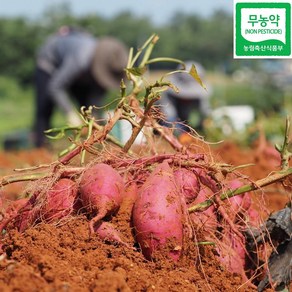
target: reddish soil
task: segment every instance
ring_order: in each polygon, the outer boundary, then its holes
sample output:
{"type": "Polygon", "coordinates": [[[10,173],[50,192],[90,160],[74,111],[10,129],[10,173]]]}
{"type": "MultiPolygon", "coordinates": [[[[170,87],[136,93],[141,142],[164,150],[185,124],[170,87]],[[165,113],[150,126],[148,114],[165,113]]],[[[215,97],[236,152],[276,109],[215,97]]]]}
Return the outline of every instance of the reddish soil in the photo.
{"type": "MultiPolygon", "coordinates": [[[[215,256],[216,252],[212,246],[191,247],[179,263],[175,263],[161,259],[154,262],[146,261],[141,253],[124,246],[102,241],[96,236],[89,237],[88,228],[88,221],[83,216],[70,218],[56,226],[51,224],[40,224],[27,230],[21,234],[16,231],[11,231],[5,238],[2,246],[8,256],[1,255],[0,260],[0,291],[129,291],[257,291],[244,285],[239,275],[229,273],[218,261],[215,256]]],[[[261,149],[241,149],[232,143],[225,143],[219,147],[212,149],[214,160],[229,163],[235,166],[252,163],[256,165],[238,169],[253,181],[264,177],[277,168],[278,161],[261,149]]],[[[23,168],[51,162],[56,158],[49,152],[44,150],[31,150],[27,151],[0,153],[0,176],[11,174],[14,168],[23,168]]],[[[253,193],[254,204],[258,206],[265,204],[268,212],[281,209],[288,200],[288,194],[281,184],[274,184],[262,190],[253,193]]],[[[133,238],[130,233],[128,210],[122,207],[112,221],[122,233],[127,244],[133,245],[133,238]]],[[[23,191],[25,183],[14,183],[0,189],[1,196],[13,200],[23,191]]],[[[198,153],[203,149],[199,147],[198,153]]]]}

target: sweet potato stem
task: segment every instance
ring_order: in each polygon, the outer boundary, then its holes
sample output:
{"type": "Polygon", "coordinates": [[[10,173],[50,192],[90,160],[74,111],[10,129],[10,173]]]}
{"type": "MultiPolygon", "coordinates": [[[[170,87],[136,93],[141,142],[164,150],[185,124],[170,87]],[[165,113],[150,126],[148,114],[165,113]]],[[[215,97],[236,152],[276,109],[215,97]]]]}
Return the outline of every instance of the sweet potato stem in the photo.
{"type": "Polygon", "coordinates": [[[281,169],[285,170],[289,168],[289,161],[292,156],[292,152],[289,149],[289,147],[291,143],[289,139],[290,129],[290,121],[291,117],[288,116],[286,119],[286,125],[285,130],[284,141],[282,146],[276,145],[276,150],[280,153],[281,157],[281,169]]]}
{"type": "Polygon", "coordinates": [[[47,172],[45,173],[37,173],[25,175],[16,175],[6,176],[1,179],[0,183],[0,187],[2,187],[9,184],[17,182],[26,181],[31,181],[43,178],[49,175],[48,174],[47,172]]]}
{"type": "Polygon", "coordinates": [[[155,82],[154,84],[146,88],[146,90],[144,98],[144,111],[142,116],[138,124],[138,126],[133,125],[132,123],[133,128],[131,137],[130,138],[126,143],[123,149],[123,150],[126,154],[130,149],[137,137],[143,128],[147,120],[151,120],[151,111],[154,104],[161,97],[152,89],[158,88],[169,85],[169,82],[155,82]]]}
{"type": "MultiPolygon", "coordinates": [[[[219,195],[220,199],[223,200],[230,198],[243,193],[259,189],[266,186],[276,182],[280,181],[289,176],[292,174],[292,168],[291,168],[286,169],[288,170],[275,172],[275,173],[257,181],[256,182],[245,185],[234,190],[229,190],[219,195]]],[[[201,203],[197,204],[193,206],[188,209],[189,213],[193,213],[199,211],[205,210],[206,209],[215,203],[214,197],[209,199],[201,203]]]]}
{"type": "MultiPolygon", "coordinates": [[[[25,174],[11,175],[5,176],[0,179],[0,187],[14,183],[19,182],[30,181],[34,181],[40,179],[53,176],[51,172],[45,171],[47,172],[41,172],[30,174],[25,174]]],[[[84,170],[84,167],[65,167],[55,170],[60,173],[60,177],[71,177],[78,174],[84,170]]]]}

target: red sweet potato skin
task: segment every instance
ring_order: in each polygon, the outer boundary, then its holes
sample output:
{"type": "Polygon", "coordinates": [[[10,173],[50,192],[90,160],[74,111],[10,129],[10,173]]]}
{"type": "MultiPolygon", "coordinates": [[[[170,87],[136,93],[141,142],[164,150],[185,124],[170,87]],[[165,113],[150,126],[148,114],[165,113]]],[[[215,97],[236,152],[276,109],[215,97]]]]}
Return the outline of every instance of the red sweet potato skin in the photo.
{"type": "Polygon", "coordinates": [[[35,207],[39,193],[34,193],[26,202],[17,212],[16,217],[15,215],[14,226],[19,230],[17,231],[22,232],[33,225],[40,217],[40,213],[39,210],[41,210],[37,207],[36,209],[35,207]]]}
{"type": "Polygon", "coordinates": [[[116,228],[112,223],[103,221],[102,223],[102,220],[99,224],[94,227],[95,234],[97,234],[98,235],[100,239],[114,243],[116,243],[129,247],[129,245],[122,239],[122,235],[116,228]]]}
{"type": "MultiPolygon", "coordinates": [[[[195,225],[197,230],[204,230],[208,232],[206,233],[214,233],[218,227],[218,223],[214,205],[213,205],[203,211],[192,213],[190,215],[192,221],[195,225]]],[[[211,189],[210,189],[206,187],[202,187],[192,205],[195,205],[203,202],[211,198],[214,194],[211,189]]]]}
{"type": "Polygon", "coordinates": [[[158,165],[154,171],[146,180],[140,190],[138,197],[135,202],[132,214],[132,221],[135,233],[136,240],[140,246],[143,254],[149,261],[155,257],[155,252],[159,250],[159,253],[171,258],[176,261],[180,258],[183,242],[183,228],[184,220],[182,202],[178,188],[174,178],[173,173],[167,162],[163,162],[162,164],[158,165]]]}
{"type": "MultiPolygon", "coordinates": [[[[251,194],[248,192],[242,194],[231,197],[226,199],[226,205],[229,210],[230,215],[233,221],[237,220],[236,219],[237,214],[245,214],[251,207],[252,202],[251,198],[251,194]]],[[[238,179],[234,179],[225,183],[225,189],[228,190],[235,190],[240,187],[244,185],[244,183],[238,179]]]]}
{"type": "Polygon", "coordinates": [[[175,179],[179,187],[181,192],[185,197],[186,202],[187,204],[192,202],[197,196],[199,192],[200,188],[200,183],[195,173],[190,170],[184,168],[180,168],[174,172],[175,179]]]}
{"type": "Polygon", "coordinates": [[[5,211],[4,210],[5,217],[15,216],[21,208],[22,208],[28,204],[29,198],[22,198],[11,202],[7,207],[5,211]]]}
{"type": "Polygon", "coordinates": [[[131,183],[127,185],[125,189],[125,193],[124,200],[126,200],[134,203],[136,201],[138,194],[138,187],[136,183],[135,182],[131,182],[131,183]]]}
{"type": "Polygon", "coordinates": [[[75,182],[71,180],[66,178],[62,178],[55,183],[52,187],[42,194],[38,193],[35,193],[20,210],[19,210],[15,220],[14,225],[21,233],[31,226],[42,221],[50,223],[56,220],[59,220],[69,215],[73,212],[75,202],[77,198],[77,192],[78,188],[75,182]]]}
{"type": "Polygon", "coordinates": [[[29,205],[29,199],[27,198],[22,198],[15,201],[13,201],[9,204],[5,210],[4,209],[2,210],[3,214],[3,216],[2,220],[0,224],[0,228],[1,232],[13,219],[15,222],[15,218],[19,217],[18,216],[19,211],[29,205]]]}
{"type": "Polygon", "coordinates": [[[217,248],[218,253],[220,262],[232,273],[240,274],[241,275],[245,275],[244,270],[246,254],[245,247],[245,241],[241,239],[229,229],[225,229],[222,235],[222,239],[220,244],[221,248],[217,248]]]}
{"type": "Polygon", "coordinates": [[[54,220],[60,219],[68,215],[73,212],[75,203],[77,198],[77,193],[78,189],[76,183],[71,180],[66,178],[62,178],[54,184],[52,188],[47,191],[45,198],[45,202],[40,211],[42,217],[46,222],[50,222],[54,220]]]}
{"type": "Polygon", "coordinates": [[[119,173],[115,169],[108,165],[103,163],[99,163],[92,166],[86,170],[83,174],[79,185],[80,195],[80,199],[84,207],[90,212],[99,213],[103,213],[104,216],[112,214],[117,211],[120,206],[122,202],[125,188],[124,184],[123,179],[119,173]]]}

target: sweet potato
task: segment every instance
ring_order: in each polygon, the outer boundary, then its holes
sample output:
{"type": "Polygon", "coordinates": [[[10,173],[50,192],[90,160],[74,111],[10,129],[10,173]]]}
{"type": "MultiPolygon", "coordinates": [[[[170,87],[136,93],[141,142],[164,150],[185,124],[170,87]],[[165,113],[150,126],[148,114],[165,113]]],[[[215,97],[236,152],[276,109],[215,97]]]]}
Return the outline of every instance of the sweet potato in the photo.
{"type": "Polygon", "coordinates": [[[103,163],[99,163],[92,166],[85,170],[81,178],[80,183],[80,198],[83,205],[91,215],[95,216],[90,220],[90,229],[91,233],[94,233],[94,224],[100,220],[107,216],[112,215],[118,210],[122,202],[125,189],[123,178],[121,176],[116,170],[109,165],[103,163]]]}
{"type": "Polygon", "coordinates": [[[18,229],[19,232],[23,232],[27,229],[35,224],[39,218],[39,214],[38,209],[32,209],[28,210],[24,210],[20,212],[19,213],[15,220],[14,226],[18,229]]]}
{"type": "Polygon", "coordinates": [[[0,231],[2,231],[5,227],[6,229],[7,224],[17,217],[19,210],[20,210],[28,204],[29,200],[29,198],[22,198],[11,202],[10,203],[4,211],[3,209],[3,217],[0,224],[0,231]]]}
{"type": "Polygon", "coordinates": [[[36,204],[39,193],[35,193],[29,198],[22,199],[22,202],[18,202],[19,209],[17,211],[13,219],[14,219],[13,226],[18,229],[19,233],[24,231],[35,223],[39,217],[40,213],[39,212],[39,208],[35,208],[35,204],[36,204]]]}
{"type": "Polygon", "coordinates": [[[58,181],[49,189],[44,193],[35,192],[31,197],[18,211],[14,221],[14,226],[18,229],[19,233],[24,231],[31,226],[42,221],[49,223],[55,220],[58,220],[72,213],[74,209],[74,205],[77,198],[77,191],[78,189],[76,183],[69,179],[63,178],[58,181]]]}
{"type": "Polygon", "coordinates": [[[126,246],[129,247],[129,244],[122,240],[122,236],[112,223],[103,221],[105,222],[99,222],[99,224],[95,224],[94,229],[95,232],[102,240],[121,244],[126,246]]]}
{"type": "Polygon", "coordinates": [[[219,254],[219,258],[222,264],[232,273],[240,274],[246,281],[246,276],[244,270],[245,263],[246,259],[245,242],[230,230],[226,229],[222,235],[222,239],[220,244],[220,248],[216,248],[219,254]]]}
{"type": "Polygon", "coordinates": [[[147,260],[151,260],[160,255],[177,261],[182,253],[184,228],[184,219],[182,202],[178,187],[175,181],[173,171],[165,160],[163,163],[159,164],[146,180],[140,189],[138,197],[134,205],[132,215],[132,221],[136,240],[140,246],[143,254],[147,260]]]}
{"type": "MultiPolygon", "coordinates": [[[[240,194],[227,199],[228,204],[231,212],[233,213],[234,218],[235,218],[237,214],[241,213],[242,214],[247,212],[251,206],[251,196],[249,192],[245,192],[247,193],[240,194]]],[[[226,186],[228,190],[234,190],[244,185],[244,183],[237,179],[235,179],[226,183],[226,186]]]]}
{"type": "Polygon", "coordinates": [[[124,195],[123,204],[124,204],[128,207],[127,208],[131,209],[136,200],[138,196],[138,187],[136,183],[135,182],[131,182],[125,187],[125,191],[124,195]]]}
{"type": "Polygon", "coordinates": [[[16,215],[20,209],[27,205],[29,198],[20,198],[20,199],[13,201],[9,204],[4,212],[5,216],[6,217],[10,217],[16,215]]]}
{"type": "Polygon", "coordinates": [[[52,188],[47,191],[44,198],[44,204],[42,205],[40,210],[42,219],[47,222],[52,222],[53,220],[57,220],[67,216],[72,213],[74,209],[74,205],[77,199],[77,190],[78,192],[77,184],[71,180],[66,178],[62,178],[54,184],[52,188]]]}
{"type": "Polygon", "coordinates": [[[221,187],[217,180],[214,178],[212,172],[205,170],[207,169],[199,168],[194,168],[193,170],[197,176],[202,186],[202,185],[208,187],[214,193],[220,192],[221,191],[221,187]]]}
{"type": "MultiPolygon", "coordinates": [[[[207,233],[214,233],[218,225],[217,216],[215,212],[215,209],[214,204],[207,209],[203,211],[190,214],[191,219],[198,229],[207,231],[207,233]]],[[[198,194],[197,198],[194,200],[193,205],[201,203],[205,201],[214,195],[212,191],[208,188],[207,187],[203,187],[198,194]]]]}
{"type": "Polygon", "coordinates": [[[181,190],[181,192],[185,197],[186,202],[187,204],[192,202],[197,196],[200,189],[200,184],[198,179],[195,173],[190,170],[184,168],[180,168],[174,172],[175,179],[178,185],[181,190]]]}
{"type": "Polygon", "coordinates": [[[250,208],[247,213],[248,217],[248,224],[249,226],[258,227],[262,224],[262,219],[259,213],[256,209],[252,208],[250,208]]]}

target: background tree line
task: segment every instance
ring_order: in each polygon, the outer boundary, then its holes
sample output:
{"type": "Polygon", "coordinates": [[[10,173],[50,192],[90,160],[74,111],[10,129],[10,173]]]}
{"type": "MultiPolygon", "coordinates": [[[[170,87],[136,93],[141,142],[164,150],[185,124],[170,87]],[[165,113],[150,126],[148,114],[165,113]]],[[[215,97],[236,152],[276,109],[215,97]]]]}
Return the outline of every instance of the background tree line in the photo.
{"type": "MultiPolygon", "coordinates": [[[[154,25],[150,20],[145,17],[137,17],[129,12],[123,12],[109,19],[96,14],[91,14],[80,16],[73,16],[69,4],[61,4],[63,5],[53,6],[44,12],[40,18],[33,20],[21,17],[9,18],[0,18],[0,34],[1,38],[0,59],[0,75],[10,77],[23,85],[30,85],[32,82],[35,60],[35,55],[38,48],[48,35],[56,31],[60,26],[65,24],[78,26],[90,32],[95,36],[100,37],[106,35],[113,35],[119,38],[123,41],[130,47],[138,48],[154,31],[161,37],[153,53],[153,57],[175,57],[183,60],[192,59],[198,60],[205,66],[210,69],[224,65],[229,64],[232,57],[232,16],[222,11],[218,11],[208,18],[204,18],[196,14],[188,15],[177,12],[167,24],[161,25],[154,25]]],[[[162,69],[171,65],[167,63],[154,64],[156,69],[162,69]]]]}
{"type": "MultiPolygon", "coordinates": [[[[35,56],[38,48],[50,34],[56,32],[59,27],[66,24],[80,27],[90,32],[97,37],[108,35],[116,36],[126,43],[128,47],[139,48],[152,33],[156,33],[161,37],[153,52],[153,57],[172,57],[184,60],[193,59],[199,61],[208,69],[212,76],[212,90],[211,103],[212,109],[227,105],[251,105],[264,124],[264,128],[268,136],[278,136],[283,130],[285,116],[292,113],[292,95],[291,87],[292,73],[285,74],[282,64],[287,64],[289,60],[281,62],[270,60],[262,70],[261,66],[262,62],[257,60],[233,60],[233,16],[223,11],[217,11],[209,17],[205,18],[196,13],[190,14],[176,13],[168,22],[161,25],[155,25],[146,17],[139,17],[129,12],[123,12],[111,18],[104,17],[95,13],[79,16],[73,14],[68,3],[50,7],[38,19],[31,19],[23,17],[0,17],[0,149],[1,147],[1,139],[8,133],[30,128],[32,124],[34,105],[33,83],[35,63],[35,56]],[[227,76],[221,73],[235,73],[227,76]]],[[[223,139],[220,121],[209,122],[207,141],[219,141],[223,139]]],[[[171,63],[157,63],[152,65],[154,69],[170,69],[171,63]]],[[[241,132],[238,137],[240,141],[249,140],[253,137],[247,130],[245,136],[241,132]]],[[[63,116],[56,114],[56,125],[64,125],[63,116]]]]}

